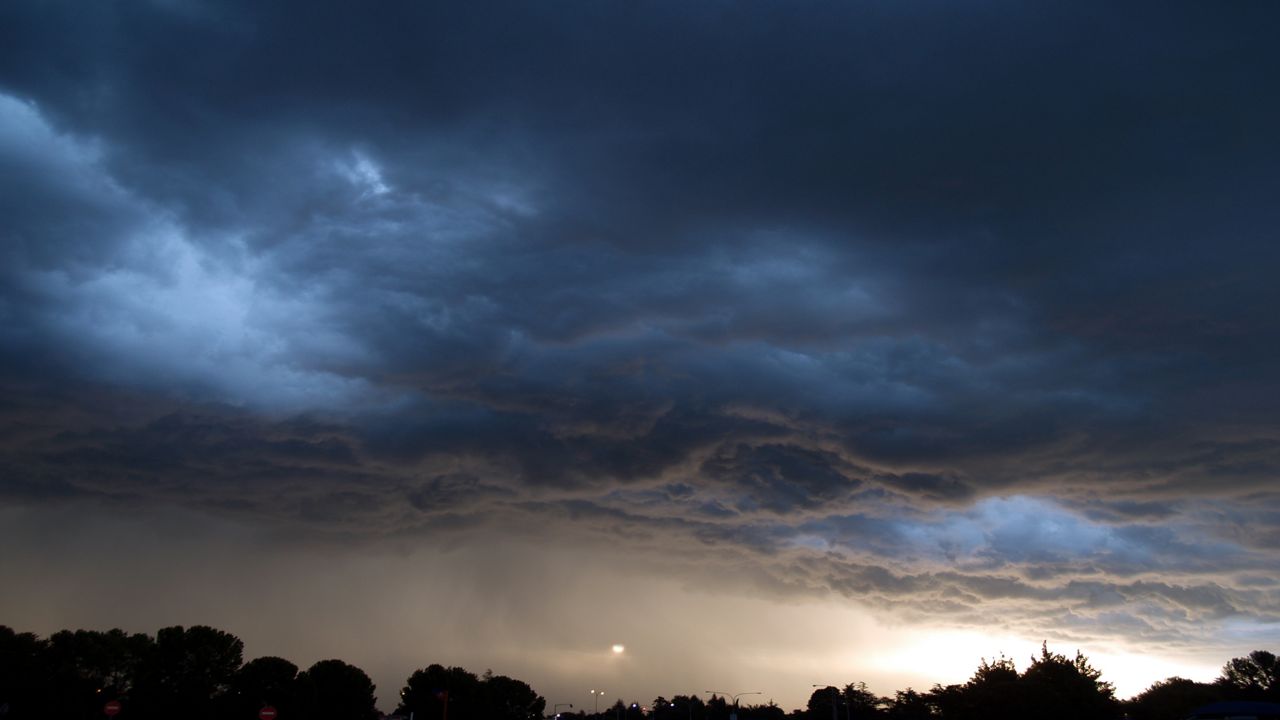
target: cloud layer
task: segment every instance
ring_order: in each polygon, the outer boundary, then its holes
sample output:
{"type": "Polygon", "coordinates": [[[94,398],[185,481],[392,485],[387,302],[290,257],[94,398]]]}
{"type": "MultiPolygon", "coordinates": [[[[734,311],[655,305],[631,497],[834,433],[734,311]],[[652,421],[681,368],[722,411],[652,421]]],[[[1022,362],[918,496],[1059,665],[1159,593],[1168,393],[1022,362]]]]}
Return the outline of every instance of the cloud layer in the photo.
{"type": "Polygon", "coordinates": [[[694,574],[724,563],[744,570],[743,592],[850,599],[898,617],[981,627],[996,613],[1015,631],[1193,647],[1240,623],[1272,629],[1280,619],[1276,550],[1280,537],[1276,244],[1280,101],[1265,89],[1280,67],[1272,8],[1183,5],[1155,9],[811,3],[803,12],[771,3],[379,5],[354,11],[337,3],[10,4],[0,10],[0,262],[1,498],[15,507],[88,500],[114,507],[176,505],[256,523],[282,523],[316,542],[465,544],[481,537],[609,539],[694,574]]]}

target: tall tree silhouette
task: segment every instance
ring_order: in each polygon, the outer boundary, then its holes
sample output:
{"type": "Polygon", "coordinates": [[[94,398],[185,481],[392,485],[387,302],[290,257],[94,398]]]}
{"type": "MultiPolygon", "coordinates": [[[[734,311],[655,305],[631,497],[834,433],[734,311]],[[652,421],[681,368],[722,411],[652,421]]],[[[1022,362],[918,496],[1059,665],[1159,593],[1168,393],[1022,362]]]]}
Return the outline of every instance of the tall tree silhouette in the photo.
{"type": "Polygon", "coordinates": [[[26,720],[38,717],[47,717],[52,711],[62,717],[79,718],[73,709],[57,701],[66,699],[52,692],[49,669],[47,665],[47,643],[31,633],[19,633],[6,626],[0,626],[0,705],[7,705],[9,709],[8,720],[26,720]],[[52,700],[57,707],[51,708],[47,705],[52,700]]]}
{"type": "Polygon", "coordinates": [[[45,645],[47,681],[51,686],[54,707],[50,708],[50,712],[71,717],[96,716],[107,699],[128,700],[133,693],[140,670],[156,649],[151,637],[141,634],[129,635],[118,629],[103,632],[87,630],[61,631],[53,634],[45,645]]]}
{"type": "Polygon", "coordinates": [[[668,719],[673,720],[707,720],[705,703],[699,695],[674,695],[670,701],[668,719]]]}
{"type": "Polygon", "coordinates": [[[547,702],[526,683],[506,676],[492,674],[492,670],[486,672],[481,681],[482,711],[485,717],[494,720],[534,720],[541,718],[547,702]]]}
{"type": "Polygon", "coordinates": [[[964,685],[934,688],[927,699],[946,720],[1021,720],[1032,717],[1044,720],[1073,720],[1077,718],[1108,720],[1119,716],[1120,708],[1111,685],[1101,679],[1101,673],[1092,667],[1084,656],[1077,652],[1074,659],[1049,651],[1046,643],[1020,676],[1012,661],[1003,657],[993,661],[984,660],[972,678],[964,685]]]}
{"type": "Polygon", "coordinates": [[[1033,657],[1031,664],[1020,678],[1020,683],[1030,693],[1037,717],[1047,720],[1068,720],[1084,717],[1100,720],[1119,717],[1120,707],[1111,684],[1101,679],[1101,672],[1091,666],[1086,657],[1077,651],[1074,658],[1049,652],[1045,643],[1038,657],[1033,657]]]}
{"type": "Polygon", "coordinates": [[[809,720],[838,720],[839,689],[834,686],[813,689],[806,705],[806,709],[809,720]]]}
{"type": "Polygon", "coordinates": [[[1132,720],[1177,720],[1187,717],[1194,709],[1222,699],[1224,688],[1218,685],[1202,683],[1179,677],[1174,677],[1155,683],[1138,695],[1124,704],[1125,711],[1132,720]]]}
{"type": "Polygon", "coordinates": [[[928,695],[908,688],[906,690],[898,691],[889,703],[884,716],[890,720],[930,720],[934,717],[933,706],[928,695]]]}
{"type": "Polygon", "coordinates": [[[417,720],[440,720],[443,716],[446,701],[448,705],[448,716],[450,720],[483,720],[480,680],[476,675],[460,667],[446,667],[435,663],[425,668],[414,672],[407,680],[401,692],[401,700],[396,714],[408,714],[412,712],[417,720]]]}
{"type": "Polygon", "coordinates": [[[297,681],[303,706],[303,715],[313,720],[376,720],[379,715],[375,706],[375,686],[366,673],[357,667],[336,659],[330,659],[317,662],[299,676],[297,681]]]}
{"type": "Polygon", "coordinates": [[[712,695],[707,701],[705,705],[705,709],[708,720],[728,720],[730,714],[729,703],[725,698],[712,695]]]}
{"type": "Polygon", "coordinates": [[[229,701],[227,705],[229,717],[249,719],[255,717],[255,712],[267,704],[276,708],[281,718],[298,718],[300,714],[297,677],[298,667],[286,659],[268,656],[254,659],[243,665],[233,678],[229,701]]]}
{"type": "Polygon", "coordinates": [[[1224,667],[1218,682],[1223,686],[1235,697],[1242,699],[1275,701],[1280,700],[1280,660],[1273,653],[1263,650],[1255,650],[1246,657],[1233,658],[1224,667]]]}
{"type": "Polygon", "coordinates": [[[848,683],[841,691],[841,701],[844,705],[847,717],[856,720],[860,718],[873,718],[878,716],[881,700],[869,690],[865,682],[848,683]]]}
{"type": "Polygon", "coordinates": [[[868,690],[864,682],[846,684],[842,689],[831,686],[815,689],[811,694],[806,705],[807,716],[812,720],[854,720],[874,718],[880,715],[880,699],[868,690]]]}
{"type": "Polygon", "coordinates": [[[786,714],[784,710],[778,706],[772,700],[765,704],[741,706],[738,711],[739,720],[785,720],[786,714]]]}
{"type": "Polygon", "coordinates": [[[242,661],[243,642],[233,635],[207,626],[172,626],[157,631],[154,647],[139,664],[138,676],[131,697],[131,717],[156,718],[182,717],[197,720],[212,720],[216,715],[216,703],[227,691],[242,661]]]}

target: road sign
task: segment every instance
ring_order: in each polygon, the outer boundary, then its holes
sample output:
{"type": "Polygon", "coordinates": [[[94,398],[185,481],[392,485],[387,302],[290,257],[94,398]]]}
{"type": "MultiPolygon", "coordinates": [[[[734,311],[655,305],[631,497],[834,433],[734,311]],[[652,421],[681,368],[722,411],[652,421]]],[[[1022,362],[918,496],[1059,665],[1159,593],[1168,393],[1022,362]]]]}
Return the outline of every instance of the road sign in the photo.
{"type": "Polygon", "coordinates": [[[113,717],[122,711],[122,704],[117,700],[110,700],[103,705],[103,713],[109,717],[113,717]]]}
{"type": "Polygon", "coordinates": [[[258,716],[260,720],[275,720],[278,716],[277,710],[273,707],[268,705],[260,709],[258,716]]]}

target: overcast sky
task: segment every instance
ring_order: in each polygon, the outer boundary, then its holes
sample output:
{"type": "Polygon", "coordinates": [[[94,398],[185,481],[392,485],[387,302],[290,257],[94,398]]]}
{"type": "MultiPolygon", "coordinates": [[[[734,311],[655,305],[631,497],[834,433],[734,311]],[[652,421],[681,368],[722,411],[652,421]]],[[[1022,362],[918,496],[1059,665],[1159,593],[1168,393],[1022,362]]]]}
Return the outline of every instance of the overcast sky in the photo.
{"type": "Polygon", "coordinates": [[[66,0],[0,3],[0,573],[0,622],[22,630],[212,624],[244,638],[248,656],[282,655],[301,665],[337,656],[371,672],[386,711],[411,670],[436,662],[519,676],[554,703],[591,704],[590,688],[645,703],[658,694],[760,691],[788,709],[804,704],[813,683],[868,682],[877,693],[964,680],[984,657],[1082,649],[1126,697],[1171,674],[1209,680],[1229,657],[1280,644],[1280,244],[1279,7],[1271,3],[775,2],[243,2],[66,0]]]}

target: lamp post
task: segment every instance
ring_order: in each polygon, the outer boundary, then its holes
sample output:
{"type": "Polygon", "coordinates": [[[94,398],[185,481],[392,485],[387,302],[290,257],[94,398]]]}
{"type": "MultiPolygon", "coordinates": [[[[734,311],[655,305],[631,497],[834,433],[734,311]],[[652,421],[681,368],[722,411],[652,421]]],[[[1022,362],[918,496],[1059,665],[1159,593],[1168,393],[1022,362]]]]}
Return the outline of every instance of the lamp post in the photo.
{"type": "Polygon", "coordinates": [[[598,699],[600,695],[604,692],[603,689],[592,689],[589,691],[593,696],[593,714],[598,714],[598,699]]]}
{"type": "MultiPolygon", "coordinates": [[[[833,693],[832,720],[837,720],[837,707],[840,694],[839,688],[834,685],[823,685],[815,684],[811,687],[818,688],[829,688],[833,693]]],[[[850,703],[846,701],[846,720],[850,720],[851,716],[851,710],[850,703]]]]}
{"type": "Polygon", "coordinates": [[[720,691],[706,690],[705,693],[714,695],[718,694],[722,696],[730,696],[733,704],[732,720],[736,720],[737,715],[736,710],[738,706],[738,698],[745,695],[763,695],[761,691],[744,692],[735,694],[731,694],[720,691]]]}

